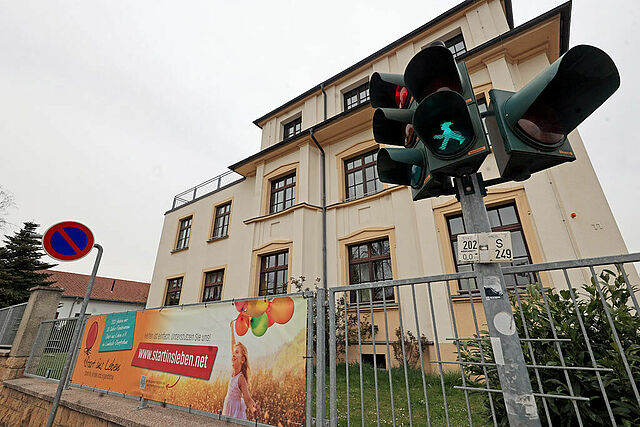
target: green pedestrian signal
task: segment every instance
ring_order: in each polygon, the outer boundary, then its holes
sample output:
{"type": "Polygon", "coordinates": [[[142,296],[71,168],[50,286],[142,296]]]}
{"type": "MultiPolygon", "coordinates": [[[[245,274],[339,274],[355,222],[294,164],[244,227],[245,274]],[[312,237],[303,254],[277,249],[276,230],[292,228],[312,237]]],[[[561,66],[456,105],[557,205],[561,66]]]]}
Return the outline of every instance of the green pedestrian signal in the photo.
{"type": "Polygon", "coordinates": [[[527,179],[531,174],[575,159],[575,154],[566,136],[572,131],[616,91],[620,84],[618,70],[609,56],[600,49],[586,45],[579,45],[569,50],[519,91],[513,92],[493,89],[489,93],[491,101],[487,121],[487,125],[499,171],[503,178],[519,181],[527,179]]]}
{"type": "Polygon", "coordinates": [[[433,175],[460,176],[468,175],[476,172],[490,151],[465,63],[457,64],[451,52],[440,42],[436,42],[415,55],[410,61],[406,68],[404,77],[409,91],[418,103],[413,118],[414,130],[427,148],[427,160],[430,171],[433,175]]]}

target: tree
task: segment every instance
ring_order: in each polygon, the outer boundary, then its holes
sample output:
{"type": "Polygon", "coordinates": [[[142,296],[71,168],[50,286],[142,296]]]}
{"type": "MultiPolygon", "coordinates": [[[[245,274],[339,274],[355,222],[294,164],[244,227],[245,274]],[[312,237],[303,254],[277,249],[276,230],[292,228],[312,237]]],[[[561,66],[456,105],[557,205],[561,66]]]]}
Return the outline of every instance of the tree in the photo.
{"type": "Polygon", "coordinates": [[[5,217],[9,209],[15,206],[15,202],[12,194],[7,191],[0,186],[0,231],[7,225],[7,221],[5,217]]]}
{"type": "Polygon", "coordinates": [[[40,247],[40,241],[33,235],[38,225],[32,222],[25,222],[23,228],[12,236],[5,235],[5,247],[0,248],[0,308],[24,302],[29,298],[29,289],[35,286],[46,286],[56,283],[47,279],[52,275],[42,271],[55,266],[41,261],[43,254],[40,247]]]}

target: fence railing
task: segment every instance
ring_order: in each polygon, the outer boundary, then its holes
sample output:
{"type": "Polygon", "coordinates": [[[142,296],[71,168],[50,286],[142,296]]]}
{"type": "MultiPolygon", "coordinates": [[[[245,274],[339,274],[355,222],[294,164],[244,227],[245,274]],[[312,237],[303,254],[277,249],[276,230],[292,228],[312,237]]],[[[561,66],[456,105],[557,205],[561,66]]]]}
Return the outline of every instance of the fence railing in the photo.
{"type": "Polygon", "coordinates": [[[173,200],[172,209],[174,209],[190,202],[198,198],[218,190],[243,179],[242,175],[236,173],[236,172],[230,170],[224,173],[195,186],[176,195],[173,200]]]}
{"type": "Polygon", "coordinates": [[[5,348],[3,349],[11,348],[13,341],[15,337],[25,310],[27,303],[22,303],[0,309],[0,348],[5,348]]]}
{"type": "Polygon", "coordinates": [[[66,357],[73,357],[75,353],[71,347],[71,341],[74,330],[78,324],[79,318],[75,317],[73,318],[59,319],[43,321],[40,326],[37,335],[24,371],[25,376],[32,376],[60,380],[66,357]]]}
{"type": "MultiPolygon", "coordinates": [[[[507,418],[497,367],[511,363],[500,354],[499,337],[488,336],[481,296],[479,292],[458,292],[458,281],[476,277],[474,271],[328,288],[328,400],[324,396],[325,386],[317,386],[316,420],[327,414],[329,425],[469,425],[502,424],[507,418]]],[[[537,280],[527,286],[503,289],[510,299],[514,318],[506,315],[497,329],[506,335],[518,332],[533,393],[530,409],[549,425],[622,425],[640,417],[640,353],[638,349],[640,313],[636,292],[629,281],[628,264],[640,261],[640,254],[627,255],[502,268],[504,274],[537,280]]],[[[317,337],[317,358],[324,354],[324,341],[317,337]]],[[[319,331],[324,326],[320,315],[315,323],[319,331]]],[[[324,381],[324,375],[317,374],[316,381],[324,381]]]]}
{"type": "MultiPolygon", "coordinates": [[[[317,290],[315,297],[308,299],[307,343],[306,425],[431,425],[504,425],[507,415],[497,369],[511,363],[500,353],[495,336],[488,335],[482,300],[496,295],[465,290],[458,281],[476,278],[476,272],[465,272],[335,287],[317,290]]],[[[545,425],[626,425],[640,417],[640,349],[640,308],[636,289],[629,281],[630,263],[640,262],[640,253],[572,261],[504,267],[503,274],[532,281],[528,285],[501,289],[511,302],[513,317],[505,316],[495,328],[502,334],[518,334],[533,392],[531,396],[531,416],[540,418],[545,425]]],[[[76,356],[69,346],[78,318],[45,321],[41,325],[25,371],[26,375],[59,379],[66,356],[76,356]]]]}

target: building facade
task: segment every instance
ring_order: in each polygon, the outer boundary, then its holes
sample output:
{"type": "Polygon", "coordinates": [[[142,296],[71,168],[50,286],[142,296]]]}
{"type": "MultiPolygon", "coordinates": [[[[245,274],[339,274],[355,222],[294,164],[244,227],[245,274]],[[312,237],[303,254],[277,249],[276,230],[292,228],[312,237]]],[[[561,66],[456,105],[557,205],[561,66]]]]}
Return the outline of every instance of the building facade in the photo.
{"type": "MultiPolygon", "coordinates": [[[[443,40],[457,59],[466,62],[481,110],[486,108],[490,88],[516,91],[569,49],[570,1],[514,29],[510,0],[468,0],[253,122],[262,129],[261,150],[229,167],[239,179],[201,196],[175,199],[173,209],[166,211],[147,307],[293,292],[291,278],[305,277],[307,285],[323,276],[322,195],[322,151],[326,168],[327,282],[329,286],[466,271],[467,266],[457,265],[455,257],[455,236],[464,232],[459,202],[450,196],[412,202],[410,189],[379,182],[376,169],[377,144],[372,137],[368,84],[372,72],[402,73],[411,57],[435,40],[443,40]]],[[[535,174],[525,182],[512,182],[489,188],[486,200],[493,230],[511,232],[515,264],[534,263],[626,253],[627,249],[577,130],[568,135],[578,160],[535,174]]],[[[491,154],[480,168],[485,179],[497,178],[499,171],[491,154]]],[[[454,293],[467,295],[477,287],[473,281],[461,281],[454,293]]],[[[455,305],[456,318],[469,318],[469,301],[455,305]]],[[[507,277],[507,285],[524,285],[534,279],[527,276],[507,277]]],[[[550,275],[543,277],[545,286],[562,286],[563,281],[550,275]]],[[[438,316],[449,320],[447,304],[435,304],[438,316]]],[[[448,322],[440,322],[441,337],[452,337],[448,322]]],[[[385,298],[400,304],[404,298],[389,291],[385,298]]],[[[382,300],[383,294],[373,293],[374,302],[382,300]]],[[[426,313],[420,321],[430,322],[426,313]]],[[[368,302],[368,293],[360,298],[368,302]]]]}

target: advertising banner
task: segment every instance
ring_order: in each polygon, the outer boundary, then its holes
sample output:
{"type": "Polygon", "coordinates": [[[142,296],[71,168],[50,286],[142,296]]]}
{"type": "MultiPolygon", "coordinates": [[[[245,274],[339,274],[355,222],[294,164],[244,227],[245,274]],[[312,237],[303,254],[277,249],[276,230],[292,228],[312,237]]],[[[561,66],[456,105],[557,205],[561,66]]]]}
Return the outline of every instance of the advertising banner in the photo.
{"type": "Polygon", "coordinates": [[[88,317],[71,383],[112,391],[247,420],[274,425],[302,425],[304,421],[306,385],[305,369],[307,304],[302,296],[282,296],[265,299],[182,307],[175,307],[88,317]]]}

